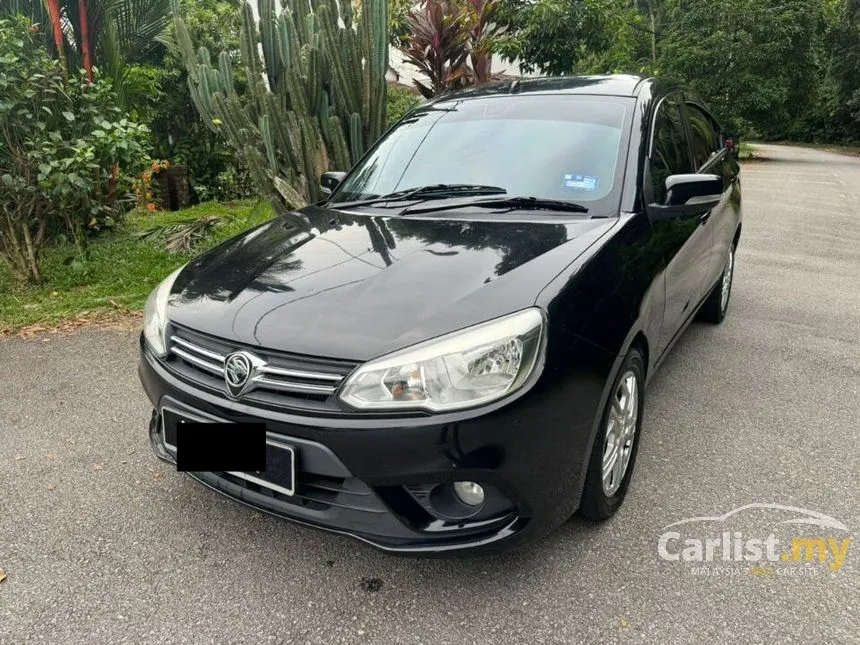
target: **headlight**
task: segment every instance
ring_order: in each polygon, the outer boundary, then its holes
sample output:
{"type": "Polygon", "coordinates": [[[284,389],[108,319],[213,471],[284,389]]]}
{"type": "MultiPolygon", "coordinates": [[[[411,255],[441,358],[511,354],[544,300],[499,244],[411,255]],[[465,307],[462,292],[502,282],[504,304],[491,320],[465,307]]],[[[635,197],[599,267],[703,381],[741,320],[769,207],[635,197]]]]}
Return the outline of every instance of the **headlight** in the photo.
{"type": "Polygon", "coordinates": [[[160,357],[166,356],[166,340],[164,336],[166,325],[166,309],[169,295],[175,279],[185,266],[178,269],[165,278],[152,292],[147,299],[144,309],[144,336],[152,351],[160,357]]]}
{"type": "Polygon", "coordinates": [[[446,411],[474,406],[497,399],[519,387],[534,369],[541,346],[544,320],[539,308],[532,308],[431,340],[368,362],[360,367],[343,386],[339,398],[346,404],[358,409],[425,409],[433,411],[446,411]]]}

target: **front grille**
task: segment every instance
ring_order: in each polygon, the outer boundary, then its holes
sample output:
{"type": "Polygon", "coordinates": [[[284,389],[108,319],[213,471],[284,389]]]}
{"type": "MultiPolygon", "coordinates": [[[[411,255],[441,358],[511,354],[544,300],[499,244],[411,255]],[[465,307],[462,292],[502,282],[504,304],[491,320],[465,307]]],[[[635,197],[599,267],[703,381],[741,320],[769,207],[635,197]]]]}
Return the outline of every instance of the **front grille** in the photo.
{"type": "Polygon", "coordinates": [[[207,389],[228,395],[224,377],[226,356],[238,350],[245,350],[265,361],[253,383],[253,388],[241,396],[241,400],[273,408],[295,408],[305,410],[334,411],[339,409],[334,395],[339,385],[358,364],[353,362],[330,359],[322,359],[269,351],[235,344],[172,324],[170,331],[168,366],[177,374],[207,389]]]}

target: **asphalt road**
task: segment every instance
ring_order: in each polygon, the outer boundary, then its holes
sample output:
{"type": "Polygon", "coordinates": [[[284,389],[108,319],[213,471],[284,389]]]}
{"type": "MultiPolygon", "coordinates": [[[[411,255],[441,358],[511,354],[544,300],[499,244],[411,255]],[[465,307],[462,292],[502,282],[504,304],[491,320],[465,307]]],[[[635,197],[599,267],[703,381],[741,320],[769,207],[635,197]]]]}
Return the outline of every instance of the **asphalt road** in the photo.
{"type": "Polygon", "coordinates": [[[860,545],[852,545],[843,567],[831,575],[819,562],[808,564],[821,575],[693,575],[689,564],[659,559],[656,542],[667,525],[691,516],[716,515],[753,502],[774,502],[824,513],[844,523],[855,537],[860,527],[860,158],[798,148],[760,147],[767,160],[746,164],[743,173],[745,220],[729,317],[721,327],[693,324],[651,386],[636,474],[625,505],[612,521],[597,526],[575,518],[552,535],[513,555],[466,560],[419,560],[383,555],[360,543],[263,516],[219,496],[157,462],[148,449],[145,430],[150,409],[137,380],[135,334],[89,330],[68,337],[0,342],[0,566],[9,577],[0,584],[0,643],[666,643],[859,643],[860,635],[860,545]]]}

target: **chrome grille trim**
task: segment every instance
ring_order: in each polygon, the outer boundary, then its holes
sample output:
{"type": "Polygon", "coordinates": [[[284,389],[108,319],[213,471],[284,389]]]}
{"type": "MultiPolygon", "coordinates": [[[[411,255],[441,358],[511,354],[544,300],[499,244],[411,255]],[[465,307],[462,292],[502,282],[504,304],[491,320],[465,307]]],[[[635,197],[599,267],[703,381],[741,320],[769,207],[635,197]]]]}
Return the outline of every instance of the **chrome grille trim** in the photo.
{"type": "Polygon", "coordinates": [[[170,351],[183,359],[201,368],[215,373],[220,375],[224,375],[223,359],[221,365],[212,364],[182,349],[173,346],[170,351]]]}
{"type": "Polygon", "coordinates": [[[264,376],[258,376],[253,379],[254,382],[271,389],[296,392],[305,393],[324,394],[328,395],[333,394],[336,388],[332,386],[316,385],[269,379],[264,376]]]}
{"type": "Polygon", "coordinates": [[[264,366],[261,371],[269,374],[288,377],[301,378],[312,380],[332,381],[336,383],[342,381],[344,376],[330,374],[316,373],[279,368],[270,366],[264,366]]]}
{"type": "Polygon", "coordinates": [[[226,358],[226,356],[206,349],[198,346],[187,341],[182,338],[172,334],[170,338],[171,341],[180,345],[191,351],[211,359],[219,363],[223,363],[226,358]]]}
{"type": "MultiPolygon", "coordinates": [[[[259,365],[258,373],[250,379],[254,386],[247,390],[247,395],[252,395],[255,390],[265,390],[282,393],[292,393],[296,395],[316,395],[322,397],[331,397],[346,375],[327,372],[320,372],[289,368],[269,364],[259,365]]],[[[176,357],[184,361],[194,368],[222,378],[225,373],[225,361],[230,356],[230,352],[223,353],[229,345],[222,341],[215,345],[221,351],[214,351],[176,334],[171,334],[169,352],[176,357]]],[[[263,356],[268,355],[263,349],[263,356]]]]}

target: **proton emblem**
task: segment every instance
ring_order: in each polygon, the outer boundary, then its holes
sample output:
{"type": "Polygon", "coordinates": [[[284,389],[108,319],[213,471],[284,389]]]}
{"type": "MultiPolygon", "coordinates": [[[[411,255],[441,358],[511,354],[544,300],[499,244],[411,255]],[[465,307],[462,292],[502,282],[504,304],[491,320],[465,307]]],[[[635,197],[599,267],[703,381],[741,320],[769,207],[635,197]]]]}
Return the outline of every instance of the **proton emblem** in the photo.
{"type": "Polygon", "coordinates": [[[224,365],[224,376],[228,394],[233,398],[237,398],[253,387],[253,378],[259,366],[265,362],[250,353],[242,351],[238,351],[231,354],[226,357],[224,365]]]}

